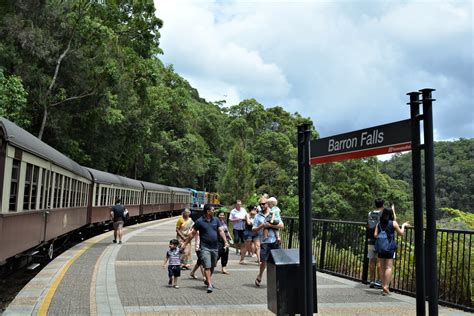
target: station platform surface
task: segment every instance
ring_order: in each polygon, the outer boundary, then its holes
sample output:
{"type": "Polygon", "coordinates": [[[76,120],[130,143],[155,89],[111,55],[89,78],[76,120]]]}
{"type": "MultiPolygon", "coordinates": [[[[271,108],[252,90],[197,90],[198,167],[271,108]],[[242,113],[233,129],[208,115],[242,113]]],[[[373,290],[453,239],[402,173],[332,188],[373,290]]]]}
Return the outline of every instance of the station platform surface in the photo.
{"type": "MultiPolygon", "coordinates": [[[[195,279],[190,278],[190,271],[183,269],[178,290],[168,286],[167,269],[163,268],[163,262],[170,239],[175,238],[175,225],[177,218],[171,218],[125,227],[124,232],[123,244],[112,244],[113,232],[108,232],[85,241],[68,250],[56,258],[25,286],[8,307],[3,315],[263,315],[274,315],[267,308],[267,279],[265,273],[261,287],[257,288],[254,283],[258,270],[258,265],[253,258],[247,256],[245,264],[239,264],[240,256],[231,248],[227,269],[231,274],[225,275],[220,273],[219,264],[212,279],[216,288],[213,293],[208,294],[201,278],[195,279]]],[[[389,296],[382,296],[379,289],[370,289],[367,285],[321,273],[317,273],[318,314],[349,315],[416,315],[416,304],[414,298],[394,293],[389,296]]],[[[460,311],[440,306],[439,315],[457,315],[468,314],[460,311]]],[[[198,269],[196,276],[202,277],[198,269]]]]}

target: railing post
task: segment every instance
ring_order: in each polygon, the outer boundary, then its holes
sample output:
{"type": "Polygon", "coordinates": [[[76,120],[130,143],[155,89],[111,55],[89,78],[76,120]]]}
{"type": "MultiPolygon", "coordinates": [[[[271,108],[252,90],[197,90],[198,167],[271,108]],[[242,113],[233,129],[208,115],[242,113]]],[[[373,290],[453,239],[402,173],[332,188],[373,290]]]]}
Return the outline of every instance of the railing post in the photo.
{"type": "Polygon", "coordinates": [[[321,244],[321,250],[319,264],[319,269],[321,272],[324,268],[325,260],[326,247],[327,239],[328,223],[327,222],[323,222],[323,230],[321,244]]]}
{"type": "Polygon", "coordinates": [[[363,264],[362,279],[363,283],[367,283],[368,277],[368,273],[369,259],[367,258],[368,250],[367,226],[366,225],[365,230],[366,230],[364,236],[364,247],[363,260],[363,264]]]}
{"type": "Polygon", "coordinates": [[[290,227],[289,236],[288,245],[288,249],[291,249],[293,244],[293,233],[294,219],[292,219],[294,218],[290,219],[290,224],[289,222],[290,227]]]}

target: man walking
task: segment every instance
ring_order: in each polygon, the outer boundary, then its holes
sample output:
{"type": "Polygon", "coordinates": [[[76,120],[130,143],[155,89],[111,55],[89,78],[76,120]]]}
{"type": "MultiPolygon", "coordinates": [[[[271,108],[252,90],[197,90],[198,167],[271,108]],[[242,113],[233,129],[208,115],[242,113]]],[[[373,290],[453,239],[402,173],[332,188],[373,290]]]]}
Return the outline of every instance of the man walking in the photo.
{"type": "Polygon", "coordinates": [[[262,197],[259,202],[262,211],[257,214],[255,218],[253,227],[252,232],[258,232],[260,239],[260,260],[259,273],[255,281],[255,285],[258,287],[260,286],[262,279],[263,272],[265,271],[266,265],[269,259],[271,249],[280,249],[280,244],[278,243],[274,229],[280,229],[284,228],[284,224],[281,220],[278,225],[273,225],[266,221],[266,219],[270,213],[270,208],[267,202],[267,198],[262,197]],[[266,239],[263,235],[263,229],[268,229],[268,236],[266,239]]]}
{"type": "Polygon", "coordinates": [[[113,220],[114,238],[113,243],[117,243],[117,239],[119,244],[123,243],[122,242],[124,220],[127,212],[129,211],[121,204],[121,199],[117,198],[115,202],[115,205],[111,207],[110,215],[112,222],[113,220]]]}
{"type": "Polygon", "coordinates": [[[228,247],[229,245],[220,221],[214,216],[214,208],[209,204],[205,204],[203,209],[204,215],[196,221],[190,233],[182,245],[183,249],[190,242],[197,232],[199,232],[200,240],[200,257],[205,274],[207,289],[207,293],[212,293],[214,288],[211,277],[217,261],[218,253],[218,234],[225,242],[223,247],[228,247]]]}

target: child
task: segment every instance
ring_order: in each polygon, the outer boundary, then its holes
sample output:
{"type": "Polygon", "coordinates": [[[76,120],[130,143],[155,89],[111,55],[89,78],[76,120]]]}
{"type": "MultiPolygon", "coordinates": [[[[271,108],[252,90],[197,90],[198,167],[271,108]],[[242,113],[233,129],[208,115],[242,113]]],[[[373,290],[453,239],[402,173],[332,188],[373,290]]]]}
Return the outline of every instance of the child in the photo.
{"type": "Polygon", "coordinates": [[[164,268],[169,260],[168,268],[168,272],[169,280],[168,285],[172,286],[177,289],[179,288],[178,283],[178,277],[180,277],[181,267],[181,261],[180,257],[183,251],[178,247],[180,242],[176,239],[171,239],[169,245],[169,249],[166,253],[166,257],[163,266],[164,268]]]}
{"type": "MultiPolygon", "coordinates": [[[[270,212],[265,221],[273,225],[277,225],[280,223],[281,219],[281,211],[277,206],[278,202],[276,198],[274,197],[270,197],[267,202],[269,207],[271,208],[270,212]]],[[[278,229],[271,228],[273,229],[276,237],[277,242],[280,243],[281,241],[279,231],[278,229]]],[[[269,230],[268,228],[265,228],[263,234],[263,239],[264,239],[268,238],[269,230]]]]}

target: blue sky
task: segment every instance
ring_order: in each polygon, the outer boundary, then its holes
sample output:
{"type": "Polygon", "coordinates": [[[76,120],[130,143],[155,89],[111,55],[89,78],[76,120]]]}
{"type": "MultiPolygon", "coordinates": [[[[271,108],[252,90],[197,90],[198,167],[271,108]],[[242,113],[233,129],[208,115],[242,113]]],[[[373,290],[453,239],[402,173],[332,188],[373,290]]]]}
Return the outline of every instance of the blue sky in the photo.
{"type": "Polygon", "coordinates": [[[160,44],[165,54],[160,58],[167,64],[173,64],[177,72],[191,83],[207,101],[227,100],[227,107],[238,103],[243,99],[254,98],[266,107],[280,106],[292,113],[296,112],[311,118],[321,137],[337,134],[409,118],[408,97],[406,93],[428,87],[436,89],[433,95],[436,100],[433,107],[435,140],[444,140],[474,137],[474,42],[473,1],[183,1],[155,0],[156,15],[164,21],[160,44]]]}

